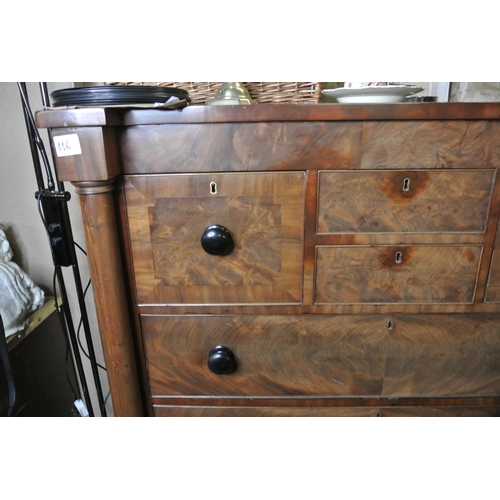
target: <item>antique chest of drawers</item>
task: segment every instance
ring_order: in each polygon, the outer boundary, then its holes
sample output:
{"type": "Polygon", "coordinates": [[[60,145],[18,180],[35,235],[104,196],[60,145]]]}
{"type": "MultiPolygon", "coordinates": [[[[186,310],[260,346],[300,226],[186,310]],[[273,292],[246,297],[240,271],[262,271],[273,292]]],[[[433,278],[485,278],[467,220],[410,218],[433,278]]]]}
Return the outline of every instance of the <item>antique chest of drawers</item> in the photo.
{"type": "Polygon", "coordinates": [[[500,104],[428,104],[195,106],[173,111],[96,108],[42,111],[37,114],[38,126],[50,129],[55,142],[69,140],[80,147],[55,159],[59,180],[74,183],[81,205],[99,323],[115,414],[161,416],[490,416],[500,414],[500,237],[498,230],[500,203],[500,104]]]}

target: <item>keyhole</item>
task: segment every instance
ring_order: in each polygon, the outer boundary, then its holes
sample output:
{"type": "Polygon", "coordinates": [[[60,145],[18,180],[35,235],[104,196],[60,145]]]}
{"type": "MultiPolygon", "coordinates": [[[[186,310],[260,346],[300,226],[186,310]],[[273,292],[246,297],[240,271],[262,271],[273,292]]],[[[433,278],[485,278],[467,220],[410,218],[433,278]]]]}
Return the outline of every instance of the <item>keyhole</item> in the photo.
{"type": "Polygon", "coordinates": [[[395,262],[398,264],[402,263],[403,258],[402,253],[403,252],[396,252],[395,258],[395,262]]]}
{"type": "Polygon", "coordinates": [[[409,191],[410,187],[410,180],[409,178],[405,178],[403,182],[403,191],[409,191]]]}
{"type": "Polygon", "coordinates": [[[210,194],[217,194],[217,184],[215,182],[211,182],[210,185],[210,194]]]}
{"type": "Polygon", "coordinates": [[[394,324],[392,320],[389,320],[387,324],[387,329],[389,330],[393,330],[394,326],[394,324]]]}

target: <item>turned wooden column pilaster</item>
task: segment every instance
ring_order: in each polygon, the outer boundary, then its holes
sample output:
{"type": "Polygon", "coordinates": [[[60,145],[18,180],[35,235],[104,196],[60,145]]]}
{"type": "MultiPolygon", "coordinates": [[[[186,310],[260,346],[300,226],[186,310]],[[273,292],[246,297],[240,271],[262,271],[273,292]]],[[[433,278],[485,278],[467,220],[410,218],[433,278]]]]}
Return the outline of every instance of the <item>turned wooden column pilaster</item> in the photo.
{"type": "Polygon", "coordinates": [[[139,386],[137,364],[131,329],[129,309],[125,289],[124,268],[120,249],[117,222],[113,192],[114,188],[114,178],[103,181],[73,182],[79,197],[85,229],[86,242],[93,289],[100,332],[115,416],[140,416],[144,414],[139,386]]]}

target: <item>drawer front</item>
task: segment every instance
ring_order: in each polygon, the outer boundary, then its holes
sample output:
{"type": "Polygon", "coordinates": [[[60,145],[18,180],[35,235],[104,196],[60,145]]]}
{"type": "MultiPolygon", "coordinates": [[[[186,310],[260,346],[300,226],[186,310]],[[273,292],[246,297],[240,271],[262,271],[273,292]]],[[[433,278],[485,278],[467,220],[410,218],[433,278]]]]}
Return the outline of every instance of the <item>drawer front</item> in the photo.
{"type": "Polygon", "coordinates": [[[283,171],[322,168],[326,165],[333,165],[337,168],[358,168],[360,160],[363,123],[358,121],[343,122],[337,121],[263,121],[236,123],[199,123],[159,125],[153,127],[154,134],[148,126],[125,127],[121,132],[121,154],[124,172],[128,174],[161,173],[253,171],[283,171]]]}
{"type": "Polygon", "coordinates": [[[371,407],[356,408],[314,408],[280,407],[236,407],[168,406],[158,405],[153,407],[154,416],[157,417],[376,417],[380,413],[380,409],[371,407]]]}
{"type": "Polygon", "coordinates": [[[352,304],[373,303],[433,303],[440,304],[469,303],[473,302],[482,251],[482,246],[445,246],[424,245],[420,246],[318,246],[316,250],[316,267],[315,304],[347,303],[352,304]]]}
{"type": "Polygon", "coordinates": [[[305,173],[219,174],[140,176],[126,178],[125,191],[137,295],[139,304],[215,304],[300,303],[302,299],[302,268],[305,173]],[[214,255],[204,250],[200,242],[208,227],[216,224],[228,230],[234,246],[229,254],[214,255]]]}
{"type": "Polygon", "coordinates": [[[330,171],[319,172],[319,201],[317,229],[318,233],[364,233],[409,232],[413,233],[446,232],[470,232],[481,233],[486,230],[495,172],[490,170],[462,171],[435,171],[415,170],[403,171],[390,171],[338,172],[330,171]]]}
{"type": "Polygon", "coordinates": [[[152,316],[141,318],[151,393],[153,397],[161,395],[270,397],[275,396],[397,396],[420,397],[443,396],[497,396],[500,392],[500,317],[492,315],[399,315],[285,316],[152,316]],[[235,372],[217,375],[208,368],[208,357],[212,348],[221,345],[230,348],[235,356],[236,368],[235,372]]]}
{"type": "Polygon", "coordinates": [[[238,407],[204,406],[174,406],[154,405],[153,412],[155,417],[485,417],[500,416],[500,406],[485,407],[481,406],[457,407],[346,407],[311,407],[307,408],[299,407],[252,407],[242,406],[238,407]]]}
{"type": "Polygon", "coordinates": [[[498,134],[494,127],[495,122],[468,120],[419,120],[409,121],[369,121],[363,123],[363,152],[360,164],[360,169],[427,168],[468,168],[472,166],[483,168],[497,167],[499,165],[497,152],[498,134]]]}

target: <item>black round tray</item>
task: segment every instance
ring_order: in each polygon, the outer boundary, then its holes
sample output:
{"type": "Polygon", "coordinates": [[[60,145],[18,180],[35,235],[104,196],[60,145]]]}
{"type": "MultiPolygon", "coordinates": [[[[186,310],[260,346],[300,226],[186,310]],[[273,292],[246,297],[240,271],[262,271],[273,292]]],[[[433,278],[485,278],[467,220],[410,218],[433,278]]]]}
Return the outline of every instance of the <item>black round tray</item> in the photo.
{"type": "Polygon", "coordinates": [[[151,86],[94,86],[92,87],[79,87],[56,90],[51,93],[52,102],[52,106],[56,107],[61,106],[95,106],[118,105],[146,104],[151,103],[165,102],[171,97],[176,97],[182,100],[190,101],[188,92],[182,89],[169,87],[151,86]]]}

